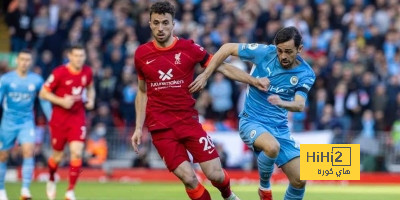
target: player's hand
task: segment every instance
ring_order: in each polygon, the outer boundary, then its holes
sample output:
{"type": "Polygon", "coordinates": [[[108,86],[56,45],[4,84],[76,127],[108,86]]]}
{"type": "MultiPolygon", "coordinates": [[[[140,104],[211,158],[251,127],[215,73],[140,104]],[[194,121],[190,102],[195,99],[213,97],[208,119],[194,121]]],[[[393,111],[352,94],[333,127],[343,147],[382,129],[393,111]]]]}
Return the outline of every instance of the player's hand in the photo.
{"type": "Polygon", "coordinates": [[[93,109],[95,104],[93,100],[88,100],[85,104],[85,108],[88,110],[92,110],[93,109]]]}
{"type": "Polygon", "coordinates": [[[268,78],[264,77],[262,78],[256,78],[256,82],[252,85],[262,91],[266,91],[265,92],[267,91],[270,84],[270,80],[268,78]]]}
{"type": "Polygon", "coordinates": [[[196,78],[189,86],[189,91],[190,93],[194,93],[202,90],[206,86],[208,77],[204,74],[206,73],[203,73],[199,74],[196,78]]]}
{"type": "Polygon", "coordinates": [[[280,106],[282,102],[281,98],[277,95],[272,95],[270,96],[269,96],[267,100],[269,100],[267,101],[273,105],[280,106]]]}
{"type": "Polygon", "coordinates": [[[141,142],[142,130],[138,129],[136,129],[131,139],[133,148],[134,148],[134,150],[138,155],[139,151],[138,148],[141,142]]]}
{"type": "Polygon", "coordinates": [[[63,98],[60,106],[66,109],[70,109],[73,105],[75,102],[75,100],[74,96],[68,95],[64,96],[63,98]]]}

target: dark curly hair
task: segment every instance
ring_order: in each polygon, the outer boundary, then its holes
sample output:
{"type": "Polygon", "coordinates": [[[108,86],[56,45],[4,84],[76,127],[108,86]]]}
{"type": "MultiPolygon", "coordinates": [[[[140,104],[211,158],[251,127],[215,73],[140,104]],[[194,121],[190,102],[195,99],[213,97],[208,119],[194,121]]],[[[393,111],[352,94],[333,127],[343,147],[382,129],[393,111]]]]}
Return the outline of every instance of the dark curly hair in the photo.
{"type": "Polygon", "coordinates": [[[173,20],[175,17],[175,7],[168,1],[160,1],[153,4],[150,9],[150,16],[154,13],[160,14],[164,14],[168,13],[171,14],[173,20]]]}
{"type": "Polygon", "coordinates": [[[292,39],[294,40],[295,46],[297,49],[302,43],[302,37],[298,30],[294,26],[290,26],[282,29],[278,31],[274,39],[274,44],[277,45],[288,41],[292,39]]]}

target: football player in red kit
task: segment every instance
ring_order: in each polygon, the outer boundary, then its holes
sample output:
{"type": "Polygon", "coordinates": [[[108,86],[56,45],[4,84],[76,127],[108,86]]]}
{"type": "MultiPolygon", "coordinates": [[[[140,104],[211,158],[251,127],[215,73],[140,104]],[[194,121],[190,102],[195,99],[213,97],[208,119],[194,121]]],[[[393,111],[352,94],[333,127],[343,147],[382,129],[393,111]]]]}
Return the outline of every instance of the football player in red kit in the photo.
{"type": "Polygon", "coordinates": [[[69,143],[70,159],[69,186],[64,198],[71,200],[75,200],[74,188],[78,178],[81,169],[82,163],[81,159],[84,146],[84,142],[86,137],[85,116],[85,109],[94,109],[95,92],[92,81],[92,72],[90,67],[84,64],[86,59],[86,54],[82,45],[71,46],[68,52],[68,57],[69,61],[67,64],[57,67],[48,78],[40,93],[40,97],[51,102],[53,106],[53,110],[50,122],[51,141],[53,152],[48,161],[50,176],[46,189],[47,195],[49,199],[54,199],[56,194],[56,186],[54,176],[57,170],[58,164],[62,160],[64,147],[67,142],[69,143]],[[85,89],[87,93],[82,93],[85,89]],[[86,96],[81,95],[86,94],[86,96]]]}
{"type": "MultiPolygon", "coordinates": [[[[184,184],[189,198],[195,200],[211,200],[210,193],[199,183],[191,166],[187,151],[193,155],[194,162],[198,162],[205,175],[220,192],[224,199],[233,200],[240,199],[230,190],[230,179],[227,173],[222,169],[219,157],[212,140],[203,129],[198,120],[198,114],[194,107],[195,102],[188,88],[194,77],[195,64],[199,63],[202,67],[206,67],[212,56],[202,47],[196,44],[191,40],[186,40],[173,36],[174,19],[175,9],[168,1],[155,2],[150,9],[150,26],[154,40],[138,47],[135,56],[135,64],[138,75],[139,89],[136,99],[136,128],[132,138],[132,145],[137,153],[144,123],[151,133],[154,144],[169,170],[175,174],[184,184]]],[[[257,79],[234,67],[224,64],[218,70],[229,78],[254,85],[258,88],[265,91],[269,83],[267,79],[257,79]]]]}

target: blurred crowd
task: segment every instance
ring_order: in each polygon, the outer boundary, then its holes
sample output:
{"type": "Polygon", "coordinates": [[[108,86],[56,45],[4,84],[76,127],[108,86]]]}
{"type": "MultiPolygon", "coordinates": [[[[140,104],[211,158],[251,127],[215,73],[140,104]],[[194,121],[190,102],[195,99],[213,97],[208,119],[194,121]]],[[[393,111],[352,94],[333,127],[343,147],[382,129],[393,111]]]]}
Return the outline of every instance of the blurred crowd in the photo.
{"type": "MultiPolygon", "coordinates": [[[[193,40],[204,47],[211,53],[215,53],[222,44],[229,42],[272,44],[275,33],[284,26],[295,26],[302,32],[304,48],[301,54],[312,66],[317,77],[315,84],[308,98],[307,109],[303,112],[289,114],[291,129],[295,132],[330,129],[335,130],[335,142],[346,142],[347,134],[361,135],[366,138],[375,138],[381,133],[393,131],[393,142],[400,144],[400,5],[397,0],[202,0],[174,0],[177,10],[175,25],[175,35],[193,40]]],[[[108,127],[134,127],[135,115],[134,101],[137,89],[137,80],[133,60],[136,47],[151,40],[151,31],[149,27],[149,7],[153,1],[147,0],[75,0],[15,0],[6,2],[6,20],[11,38],[11,51],[18,51],[24,48],[34,49],[36,60],[33,69],[46,78],[55,66],[65,62],[65,48],[72,44],[81,43],[86,45],[89,63],[94,72],[97,95],[97,110],[90,114],[90,125],[102,130],[108,127]]],[[[208,131],[237,130],[237,114],[242,109],[247,86],[232,81],[217,73],[209,82],[207,90],[195,95],[197,99],[196,107],[200,113],[204,128],[208,131]]],[[[242,70],[249,71],[250,65],[236,58],[228,58],[230,62],[242,70]]],[[[109,132],[100,131],[103,135],[109,132]]]]}

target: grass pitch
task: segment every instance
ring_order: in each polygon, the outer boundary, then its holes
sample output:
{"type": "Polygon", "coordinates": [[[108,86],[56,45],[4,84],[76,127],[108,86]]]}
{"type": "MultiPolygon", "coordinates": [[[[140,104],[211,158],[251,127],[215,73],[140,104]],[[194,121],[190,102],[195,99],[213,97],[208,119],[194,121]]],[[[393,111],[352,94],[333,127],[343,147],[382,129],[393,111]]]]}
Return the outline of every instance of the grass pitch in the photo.
{"type": "MultiPolygon", "coordinates": [[[[174,183],[123,183],[111,182],[107,183],[87,182],[79,182],[76,188],[76,195],[79,200],[189,200],[184,190],[183,185],[174,183]]],[[[400,185],[308,185],[306,189],[305,200],[400,200],[400,185]]],[[[242,200],[258,200],[257,189],[257,185],[235,185],[231,185],[233,190],[242,200]]],[[[46,200],[45,189],[45,183],[40,183],[36,182],[31,185],[31,190],[34,200],[46,200]]],[[[20,189],[20,183],[6,183],[7,194],[10,200],[15,200],[19,199],[20,189]]],[[[282,200],[287,186],[274,184],[272,185],[274,200],[282,200]]],[[[64,199],[63,196],[67,187],[67,182],[60,182],[57,186],[57,199],[64,199]]],[[[216,189],[210,185],[205,186],[210,192],[213,199],[218,200],[222,199],[216,189]]]]}

